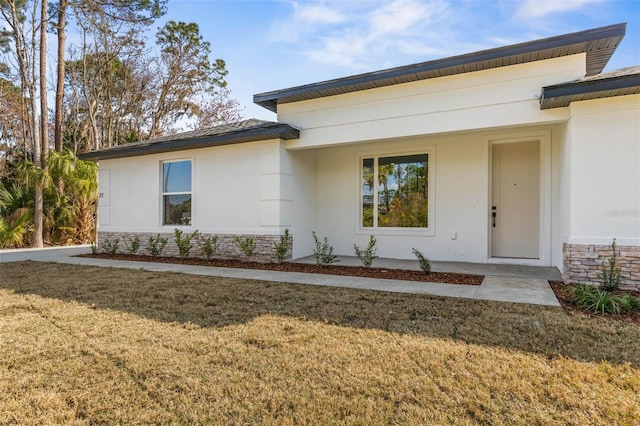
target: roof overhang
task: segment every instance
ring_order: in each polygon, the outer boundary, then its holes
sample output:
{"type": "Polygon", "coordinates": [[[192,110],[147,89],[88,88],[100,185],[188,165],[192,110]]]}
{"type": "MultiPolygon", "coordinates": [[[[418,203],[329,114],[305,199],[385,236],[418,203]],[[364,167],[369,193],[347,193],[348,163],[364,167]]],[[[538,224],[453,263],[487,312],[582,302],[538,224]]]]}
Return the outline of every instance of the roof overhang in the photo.
{"type": "Polygon", "coordinates": [[[626,33],[626,23],[622,23],[574,33],[456,56],[363,74],[284,89],[254,95],[254,103],[276,113],[279,104],[302,101],[421,80],[453,75],[542,60],[582,53],[586,53],[586,65],[587,75],[593,75],[601,72],[626,33]]]}
{"type": "Polygon", "coordinates": [[[156,141],[152,140],[139,143],[126,144],[110,148],[78,154],[79,159],[94,161],[145,155],[227,145],[249,142],[276,139],[290,140],[299,138],[299,130],[286,124],[278,123],[268,123],[254,127],[199,137],[182,139],[177,134],[175,140],[164,140],[156,141]]]}
{"type": "Polygon", "coordinates": [[[618,96],[636,94],[640,94],[640,74],[618,76],[607,78],[573,82],[544,87],[542,89],[540,101],[540,109],[546,109],[564,107],[568,106],[571,102],[578,101],[611,97],[618,96]]]}

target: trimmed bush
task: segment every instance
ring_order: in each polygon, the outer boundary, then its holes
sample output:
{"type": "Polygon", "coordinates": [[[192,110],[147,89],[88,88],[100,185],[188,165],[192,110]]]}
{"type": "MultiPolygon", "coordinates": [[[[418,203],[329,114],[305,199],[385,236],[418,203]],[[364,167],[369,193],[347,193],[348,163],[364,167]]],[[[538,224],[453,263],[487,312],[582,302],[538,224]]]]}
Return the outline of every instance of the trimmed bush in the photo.
{"type": "Polygon", "coordinates": [[[101,247],[105,253],[109,254],[110,255],[115,255],[117,251],[119,244],[119,239],[115,238],[117,239],[112,240],[107,238],[101,243],[101,247]]]}
{"type": "Polygon", "coordinates": [[[279,242],[273,243],[273,247],[275,252],[276,258],[278,263],[283,263],[288,253],[292,246],[292,239],[288,229],[285,229],[284,234],[280,235],[279,242]]]}
{"type": "Polygon", "coordinates": [[[136,235],[132,239],[124,237],[126,238],[124,240],[125,248],[128,254],[135,255],[139,249],[141,244],[140,238],[136,235]]]}
{"type": "Polygon", "coordinates": [[[375,249],[376,241],[375,237],[371,234],[367,248],[362,250],[354,243],[354,250],[356,255],[362,262],[364,267],[370,267],[375,259],[379,257],[375,255],[376,247],[375,249]]]}
{"type": "Polygon", "coordinates": [[[420,267],[424,273],[428,275],[429,274],[431,273],[431,267],[429,259],[424,256],[420,251],[415,248],[412,248],[412,252],[417,258],[419,262],[420,267]]]}
{"type": "Polygon", "coordinates": [[[334,248],[330,245],[329,245],[327,237],[324,237],[324,241],[321,242],[314,231],[311,231],[315,242],[315,247],[313,255],[316,259],[316,265],[326,265],[339,262],[338,258],[333,253],[334,248]]]}
{"type": "Polygon", "coordinates": [[[146,249],[152,257],[159,257],[164,249],[168,241],[167,239],[163,237],[159,234],[157,234],[157,237],[149,237],[146,249]]]}
{"type": "Polygon", "coordinates": [[[198,241],[202,255],[208,260],[209,260],[214,256],[217,251],[218,247],[218,236],[203,237],[201,236],[198,241]]]}
{"type": "Polygon", "coordinates": [[[236,237],[235,240],[238,243],[240,251],[245,255],[246,260],[250,259],[256,247],[256,243],[253,237],[247,237],[243,239],[236,237]]]}
{"type": "Polygon", "coordinates": [[[185,233],[181,230],[176,227],[174,231],[175,237],[175,241],[178,248],[180,258],[185,258],[189,257],[190,251],[193,246],[194,245],[190,242],[195,238],[197,242],[198,230],[196,230],[191,234],[185,233]]]}

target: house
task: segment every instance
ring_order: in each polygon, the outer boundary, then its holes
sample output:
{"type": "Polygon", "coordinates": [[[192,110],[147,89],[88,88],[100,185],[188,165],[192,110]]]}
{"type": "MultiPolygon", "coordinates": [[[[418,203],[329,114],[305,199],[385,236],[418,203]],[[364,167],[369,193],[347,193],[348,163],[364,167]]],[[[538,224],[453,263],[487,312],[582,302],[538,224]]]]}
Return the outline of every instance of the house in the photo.
{"type": "Polygon", "coordinates": [[[166,234],[170,238],[175,228],[220,236],[220,254],[230,257],[239,253],[233,238],[252,235],[259,244],[259,257],[272,257],[271,244],[288,228],[293,235],[292,258],[307,256],[313,253],[312,231],[327,239],[339,255],[353,255],[353,245],[365,246],[371,234],[377,238],[378,256],[411,259],[415,247],[431,260],[557,266],[569,281],[593,279],[615,236],[620,252],[619,262],[631,285],[640,287],[640,66],[601,73],[625,34],[626,23],[609,26],[462,55],[254,95],[254,102],[277,113],[277,122],[251,120],[85,153],[80,157],[100,162],[99,239],[166,234]]]}

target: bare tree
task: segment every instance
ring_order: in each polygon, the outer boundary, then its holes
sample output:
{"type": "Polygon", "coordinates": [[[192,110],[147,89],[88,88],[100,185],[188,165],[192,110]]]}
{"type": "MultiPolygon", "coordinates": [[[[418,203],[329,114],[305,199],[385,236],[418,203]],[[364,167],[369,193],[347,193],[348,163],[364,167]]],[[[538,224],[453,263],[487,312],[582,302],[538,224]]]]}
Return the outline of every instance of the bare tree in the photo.
{"type": "Polygon", "coordinates": [[[80,49],[72,51],[67,66],[66,92],[70,102],[65,103],[68,116],[73,116],[73,120],[66,120],[71,124],[76,147],[81,150],[102,148],[177,131],[175,125],[182,127],[207,127],[242,118],[237,101],[232,99],[224,81],[227,71],[223,60],[210,61],[210,44],[202,40],[197,25],[171,22],[159,30],[157,40],[161,49],[161,57],[155,58],[148,53],[151,49],[142,42],[143,33],[125,23],[111,22],[111,18],[103,14],[93,13],[82,27],[85,41],[80,49]],[[95,25],[99,21],[104,25],[95,25]]]}
{"type": "MultiPolygon", "coordinates": [[[[134,30],[122,34],[103,28],[99,34],[94,34],[91,27],[83,28],[85,41],[80,50],[71,54],[72,60],[67,62],[66,90],[75,103],[73,113],[76,120],[82,122],[86,148],[95,149],[112,146],[121,142],[123,129],[134,115],[141,113],[141,99],[144,88],[145,75],[150,72],[138,73],[138,69],[144,66],[145,60],[143,44],[134,30]]],[[[68,109],[67,114],[72,113],[68,109]]]]}
{"type": "Polygon", "coordinates": [[[209,42],[203,40],[197,24],[170,21],[157,32],[156,41],[161,50],[161,55],[157,72],[161,79],[152,108],[153,112],[149,137],[161,136],[163,130],[185,116],[198,116],[202,110],[199,105],[203,97],[216,95],[220,89],[226,89],[225,77],[228,73],[225,62],[221,59],[216,59],[212,63],[209,59],[211,51],[209,42]]]}
{"type": "Polygon", "coordinates": [[[49,124],[48,117],[47,86],[46,72],[47,62],[47,42],[48,4],[47,0],[41,0],[40,20],[39,31],[40,36],[39,51],[39,74],[40,112],[41,157],[41,167],[46,168],[49,150],[48,125],[49,124]]]}
{"type": "MultiPolygon", "coordinates": [[[[22,107],[24,101],[21,97],[20,88],[16,86],[11,82],[6,79],[0,77],[0,151],[4,153],[0,158],[0,179],[5,178],[10,175],[10,170],[14,163],[24,157],[26,150],[23,138],[22,107]]],[[[0,63],[0,69],[4,68],[0,63]]]]}
{"type": "MultiPolygon", "coordinates": [[[[61,152],[63,146],[64,136],[65,110],[65,95],[66,65],[65,54],[67,22],[70,14],[75,17],[84,34],[83,51],[88,43],[98,43],[99,40],[92,38],[88,41],[87,34],[95,35],[100,34],[108,36],[102,38],[102,43],[111,35],[118,33],[121,29],[115,27],[128,26],[132,30],[141,31],[166,12],[166,5],[168,0],[59,0],[57,4],[57,21],[55,28],[58,38],[56,93],[55,120],[55,149],[61,152]]],[[[98,105],[93,103],[93,109],[88,111],[91,125],[90,129],[94,147],[100,147],[102,138],[97,119],[94,113],[98,105]]],[[[113,143],[113,127],[108,127],[106,137],[108,147],[113,143]]]]}
{"type": "Polygon", "coordinates": [[[41,22],[46,20],[46,15],[38,17],[42,10],[39,6],[43,3],[35,0],[29,5],[26,0],[0,0],[0,12],[5,22],[8,26],[14,49],[13,53],[18,65],[21,92],[23,92],[22,117],[24,125],[23,135],[24,139],[31,142],[33,162],[36,170],[32,177],[35,193],[33,247],[43,247],[43,200],[42,183],[39,177],[42,164],[42,148],[39,125],[40,119],[40,112],[38,104],[38,76],[36,64],[39,50],[38,43],[40,31],[45,31],[46,27],[41,27],[41,22]]]}
{"type": "Polygon", "coordinates": [[[57,34],[57,60],[56,83],[55,107],[54,142],[55,150],[61,154],[63,150],[64,103],[65,60],[67,14],[68,0],[59,0],[57,15],[57,21],[55,29],[57,34]]]}
{"type": "Polygon", "coordinates": [[[231,97],[231,92],[225,88],[219,90],[215,93],[202,101],[196,115],[196,119],[192,125],[193,129],[210,127],[229,122],[241,120],[242,116],[242,112],[239,104],[237,100],[231,97]]]}
{"type": "MultiPolygon", "coordinates": [[[[67,20],[69,12],[80,22],[88,22],[92,27],[94,52],[112,54],[104,46],[114,47],[109,38],[120,25],[127,26],[128,34],[139,33],[143,27],[165,12],[167,0],[58,0],[49,11],[49,0],[0,0],[0,52],[9,53],[8,66],[0,61],[0,94],[4,95],[0,101],[0,126],[3,161],[0,165],[6,165],[7,153],[11,151],[11,144],[22,143],[24,161],[24,173],[35,193],[33,221],[33,246],[42,247],[44,243],[44,183],[48,176],[49,134],[47,71],[47,30],[50,26],[50,15],[58,18],[52,27],[58,36],[54,139],[54,145],[57,151],[63,151],[65,113],[65,82],[66,66],[65,55],[67,20]]],[[[113,102],[115,82],[109,68],[121,53],[116,49],[106,62],[102,75],[108,81],[103,86],[107,91],[91,98],[88,111],[91,125],[84,134],[92,136],[96,147],[100,146],[99,142],[103,137],[111,144],[116,140],[119,117],[126,113],[115,110],[113,102]],[[98,121],[100,111],[106,112],[106,122],[98,121]]],[[[75,110],[78,114],[81,106],[77,102],[75,110]]],[[[81,85],[82,92],[87,92],[86,85],[81,85]]],[[[62,195],[62,185],[58,189],[62,195]]]]}

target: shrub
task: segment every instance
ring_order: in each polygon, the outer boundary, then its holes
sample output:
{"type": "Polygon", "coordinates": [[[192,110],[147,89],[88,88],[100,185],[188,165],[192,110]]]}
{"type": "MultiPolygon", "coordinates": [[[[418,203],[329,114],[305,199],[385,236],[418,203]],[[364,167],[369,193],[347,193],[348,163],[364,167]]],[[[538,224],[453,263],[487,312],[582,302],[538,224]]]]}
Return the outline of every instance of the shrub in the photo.
{"type": "Polygon", "coordinates": [[[624,312],[629,312],[635,309],[640,308],[640,297],[635,297],[627,293],[618,296],[619,300],[624,312]]]}
{"type": "Polygon", "coordinates": [[[376,241],[375,237],[371,234],[368,245],[366,249],[362,250],[354,243],[354,247],[355,253],[362,262],[364,267],[371,267],[372,263],[374,259],[379,257],[375,255],[376,247],[375,249],[376,241]]]}
{"type": "Polygon", "coordinates": [[[256,243],[253,237],[247,237],[243,239],[236,237],[235,240],[238,243],[240,250],[245,256],[247,260],[251,258],[256,247],[256,243]]]}
{"type": "Polygon", "coordinates": [[[112,240],[108,238],[107,238],[101,243],[101,247],[104,252],[110,255],[115,255],[117,251],[119,244],[119,239],[115,238],[117,239],[112,240]]]}
{"type": "Polygon", "coordinates": [[[91,251],[93,255],[97,255],[98,253],[98,249],[97,245],[95,241],[92,241],[90,245],[91,251]]]}
{"type": "Polygon", "coordinates": [[[324,242],[321,243],[316,234],[314,230],[312,233],[315,243],[316,247],[313,254],[316,259],[316,265],[327,265],[333,263],[339,262],[337,256],[333,255],[333,246],[329,245],[327,237],[324,237],[324,242]]]}
{"type": "Polygon", "coordinates": [[[285,229],[284,234],[279,236],[279,242],[273,243],[273,247],[275,252],[276,258],[278,263],[283,263],[288,253],[292,246],[292,239],[288,229],[285,229]]]}
{"type": "Polygon", "coordinates": [[[203,257],[209,260],[214,256],[218,248],[218,236],[203,237],[201,236],[198,241],[203,257]]]}
{"type": "Polygon", "coordinates": [[[124,242],[126,251],[128,254],[135,255],[139,249],[141,243],[139,237],[136,235],[133,239],[125,238],[124,242]]]}
{"type": "Polygon", "coordinates": [[[424,256],[420,251],[415,248],[412,248],[412,252],[417,258],[419,262],[420,267],[424,273],[428,275],[429,274],[431,273],[431,267],[429,259],[424,256]]]}
{"type": "Polygon", "coordinates": [[[197,242],[198,230],[196,230],[191,234],[185,233],[181,230],[176,227],[174,231],[175,237],[175,241],[179,251],[179,257],[184,258],[189,257],[190,251],[193,246],[194,245],[190,242],[195,238],[197,242]]]}
{"type": "Polygon", "coordinates": [[[640,300],[628,294],[618,294],[587,284],[581,284],[569,287],[574,302],[578,307],[591,312],[602,314],[606,313],[617,314],[629,312],[640,304],[640,300]]]}
{"type": "Polygon", "coordinates": [[[635,297],[628,293],[624,293],[619,291],[620,286],[624,278],[619,267],[617,267],[616,238],[614,238],[610,246],[613,254],[611,258],[604,262],[598,275],[599,285],[595,286],[584,284],[574,285],[569,287],[570,294],[575,305],[582,309],[592,312],[601,314],[608,313],[615,314],[626,313],[636,309],[640,308],[640,297],[635,297]]]}
{"type": "Polygon", "coordinates": [[[624,278],[619,267],[617,267],[616,239],[614,238],[610,247],[613,253],[612,257],[607,262],[603,263],[601,270],[598,275],[600,282],[600,287],[606,291],[614,291],[618,290],[624,278]]]}
{"type": "Polygon", "coordinates": [[[631,310],[638,309],[640,309],[640,296],[636,297],[631,296],[627,294],[631,299],[630,302],[630,306],[631,310]]]}
{"type": "Polygon", "coordinates": [[[167,243],[167,239],[163,237],[158,233],[156,238],[150,236],[146,248],[150,255],[154,257],[159,257],[164,249],[167,243]]]}

